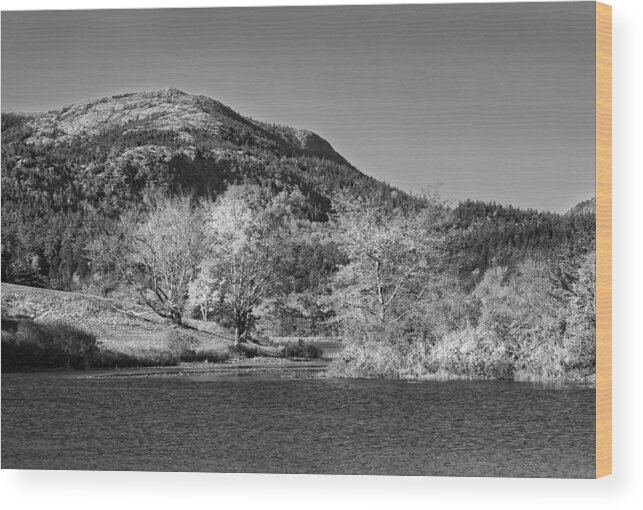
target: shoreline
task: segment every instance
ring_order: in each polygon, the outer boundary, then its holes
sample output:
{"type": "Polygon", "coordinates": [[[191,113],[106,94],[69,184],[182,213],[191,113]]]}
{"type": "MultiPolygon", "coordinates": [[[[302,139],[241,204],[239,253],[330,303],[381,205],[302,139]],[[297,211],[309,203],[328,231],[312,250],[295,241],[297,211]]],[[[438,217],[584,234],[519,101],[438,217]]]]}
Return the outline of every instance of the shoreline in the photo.
{"type": "Polygon", "coordinates": [[[254,358],[237,358],[223,362],[187,362],[174,366],[150,366],[114,368],[61,369],[3,370],[3,374],[58,374],[83,379],[142,378],[159,377],[183,377],[206,376],[236,377],[251,376],[273,376],[278,378],[299,379],[352,379],[402,381],[410,383],[435,382],[441,383],[456,382],[516,382],[558,387],[570,385],[596,388],[595,374],[584,375],[576,374],[566,377],[547,379],[531,377],[521,373],[512,379],[495,379],[446,373],[426,374],[422,376],[404,376],[393,378],[385,378],[358,376],[350,377],[327,373],[327,369],[331,366],[333,360],[328,358],[314,359],[299,359],[256,357],[254,358]]]}
{"type": "MultiPolygon", "coordinates": [[[[307,359],[297,357],[304,353],[290,352],[290,357],[242,357],[230,351],[231,340],[223,337],[220,331],[210,324],[204,329],[177,330],[159,318],[144,318],[133,312],[144,311],[131,304],[126,306],[113,300],[97,296],[12,285],[2,282],[3,332],[3,373],[66,372],[93,377],[97,374],[114,377],[130,374],[137,376],[147,373],[174,375],[179,374],[245,374],[267,372],[283,375],[314,373],[316,377],[369,379],[385,379],[381,377],[368,377],[356,370],[337,370],[333,363],[347,345],[344,338],[323,336],[307,337],[270,337],[265,349],[296,346],[300,343],[321,348],[321,356],[307,359]],[[41,366],[43,350],[52,348],[51,354],[58,354],[58,367],[48,357],[41,366]],[[197,346],[184,345],[182,334],[193,337],[186,340],[196,340],[197,346]],[[14,364],[4,354],[13,354],[18,363],[14,364]],[[66,352],[68,348],[77,349],[73,356],[66,352]],[[76,327],[82,323],[82,330],[76,327]]],[[[562,376],[543,377],[524,371],[516,371],[509,380],[542,383],[564,384],[571,383],[595,386],[595,373],[573,371],[562,376]]],[[[474,375],[441,372],[433,373],[406,372],[402,370],[388,378],[413,381],[502,380],[474,375]]]]}
{"type": "MultiPolygon", "coordinates": [[[[291,360],[283,358],[253,358],[251,359],[241,359],[220,363],[185,363],[180,365],[167,367],[145,367],[135,368],[131,367],[119,369],[97,369],[94,374],[80,375],[85,379],[94,379],[128,377],[134,378],[149,377],[163,377],[209,375],[250,375],[260,373],[276,373],[283,374],[297,372],[317,372],[324,371],[331,362],[320,360],[291,360]]],[[[89,372],[80,370],[79,374],[89,372]]]]}

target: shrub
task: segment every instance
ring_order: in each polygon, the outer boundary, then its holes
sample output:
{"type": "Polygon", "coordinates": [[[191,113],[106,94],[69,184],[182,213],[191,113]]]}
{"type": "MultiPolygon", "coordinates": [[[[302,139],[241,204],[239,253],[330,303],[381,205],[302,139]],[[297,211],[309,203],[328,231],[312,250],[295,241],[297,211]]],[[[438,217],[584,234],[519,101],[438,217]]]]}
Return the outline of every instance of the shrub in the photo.
{"type": "Polygon", "coordinates": [[[323,351],[319,348],[311,344],[305,344],[301,338],[297,343],[290,343],[286,344],[283,350],[284,356],[291,358],[300,358],[317,359],[322,357],[323,351]]]}
{"type": "Polygon", "coordinates": [[[204,350],[198,349],[195,351],[191,351],[185,354],[181,357],[181,361],[188,362],[197,362],[220,363],[224,362],[230,358],[230,354],[227,352],[216,351],[210,350],[204,350]]]}
{"type": "Polygon", "coordinates": [[[255,358],[258,354],[257,349],[253,346],[245,344],[240,344],[240,346],[229,345],[228,350],[228,356],[239,356],[247,358],[255,358]]]}
{"type": "Polygon", "coordinates": [[[401,378],[406,371],[404,367],[407,361],[397,345],[389,343],[371,341],[359,344],[351,344],[346,347],[339,358],[329,368],[328,374],[332,376],[345,377],[384,378],[391,379],[401,378]]]}
{"type": "Polygon", "coordinates": [[[92,334],[77,327],[61,322],[41,322],[37,323],[28,319],[12,319],[2,318],[2,364],[4,368],[81,368],[90,365],[92,356],[98,351],[96,337],[92,334]]]}
{"type": "Polygon", "coordinates": [[[436,344],[431,351],[426,372],[458,377],[467,377],[491,379],[513,379],[514,367],[511,354],[504,343],[499,341],[494,335],[479,328],[467,328],[448,335],[436,344]]]}
{"type": "Polygon", "coordinates": [[[194,335],[184,330],[177,328],[173,328],[167,332],[167,346],[170,353],[177,358],[183,361],[191,361],[196,355],[196,351],[200,344],[200,340],[194,335]]]}

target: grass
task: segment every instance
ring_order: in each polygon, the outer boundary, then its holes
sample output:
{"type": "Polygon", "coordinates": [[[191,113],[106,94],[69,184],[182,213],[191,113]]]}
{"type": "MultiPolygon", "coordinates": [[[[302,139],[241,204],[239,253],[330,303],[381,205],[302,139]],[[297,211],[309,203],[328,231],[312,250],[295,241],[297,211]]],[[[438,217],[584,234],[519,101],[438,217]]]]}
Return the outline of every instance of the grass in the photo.
{"type": "Polygon", "coordinates": [[[75,368],[90,367],[103,368],[149,366],[172,366],[184,361],[206,361],[215,362],[227,359],[230,341],[210,333],[193,329],[179,330],[192,338],[193,348],[182,349],[177,347],[175,328],[144,307],[92,295],[26,287],[2,283],[2,335],[3,369],[20,368],[54,368],[38,357],[43,345],[50,343],[63,346],[63,337],[80,338],[87,334],[95,341],[96,351],[82,356],[82,361],[71,361],[63,359],[59,353],[49,352],[48,356],[56,360],[56,368],[75,368]],[[27,353],[36,356],[29,365],[27,353]],[[9,355],[5,361],[5,351],[9,355]]]}
{"type": "MultiPolygon", "coordinates": [[[[109,299],[94,295],[35,288],[2,283],[2,366],[4,370],[17,370],[31,368],[118,368],[164,366],[174,366],[180,363],[200,362],[219,363],[234,357],[251,357],[260,355],[250,347],[243,350],[236,350],[221,328],[216,324],[188,319],[184,321],[185,327],[181,328],[172,325],[146,308],[120,299],[109,299]]],[[[319,359],[323,351],[300,338],[288,338],[270,348],[289,358],[319,359]]]]}

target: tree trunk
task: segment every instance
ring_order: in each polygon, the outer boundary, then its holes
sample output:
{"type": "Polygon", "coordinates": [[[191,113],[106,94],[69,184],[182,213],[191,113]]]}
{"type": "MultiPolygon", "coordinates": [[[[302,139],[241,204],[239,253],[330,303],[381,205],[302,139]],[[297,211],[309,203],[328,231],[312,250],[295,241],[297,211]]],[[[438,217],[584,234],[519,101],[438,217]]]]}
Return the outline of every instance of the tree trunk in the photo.
{"type": "Polygon", "coordinates": [[[377,287],[377,292],[379,307],[378,317],[383,324],[385,322],[386,308],[383,292],[382,284],[381,279],[381,264],[379,260],[378,260],[375,267],[376,271],[377,287]]]}
{"type": "Polygon", "coordinates": [[[170,317],[172,321],[175,325],[182,325],[182,315],[180,311],[174,309],[170,311],[170,317]]]}

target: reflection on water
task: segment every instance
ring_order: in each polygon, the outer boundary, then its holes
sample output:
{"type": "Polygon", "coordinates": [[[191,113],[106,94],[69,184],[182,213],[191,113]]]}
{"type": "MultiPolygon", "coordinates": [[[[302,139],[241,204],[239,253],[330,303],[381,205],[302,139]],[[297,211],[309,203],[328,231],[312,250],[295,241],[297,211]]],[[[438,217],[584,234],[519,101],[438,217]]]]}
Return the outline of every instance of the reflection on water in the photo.
{"type": "Polygon", "coordinates": [[[367,380],[285,379],[270,377],[218,377],[208,376],[86,379],[77,374],[3,374],[2,379],[2,468],[131,470],[415,475],[594,477],[595,389],[569,386],[561,389],[516,382],[415,382],[367,380]]]}

